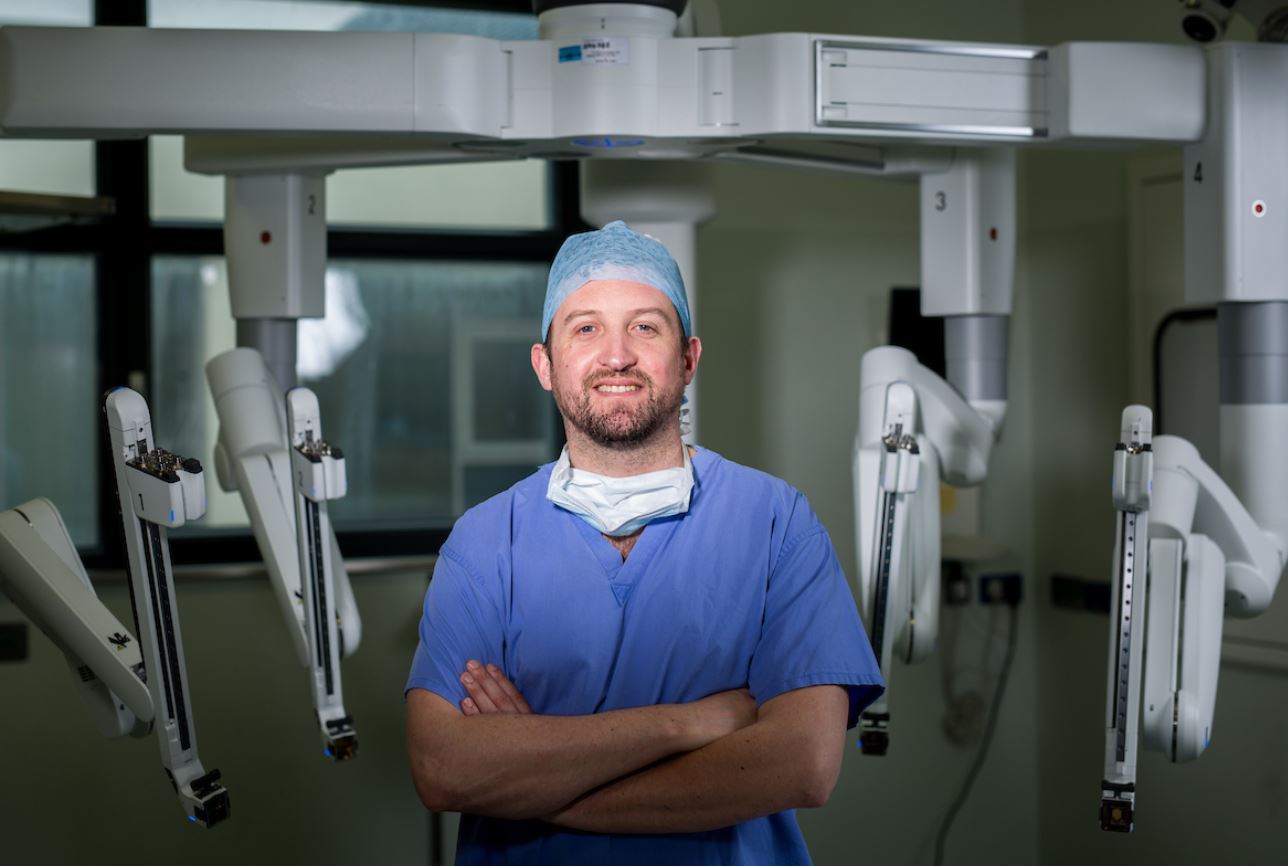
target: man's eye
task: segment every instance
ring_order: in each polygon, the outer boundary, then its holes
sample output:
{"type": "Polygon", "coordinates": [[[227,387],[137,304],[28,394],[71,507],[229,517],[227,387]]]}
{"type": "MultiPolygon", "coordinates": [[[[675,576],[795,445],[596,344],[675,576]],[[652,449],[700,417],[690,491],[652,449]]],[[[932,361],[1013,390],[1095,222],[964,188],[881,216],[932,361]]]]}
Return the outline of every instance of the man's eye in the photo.
{"type": "Polygon", "coordinates": [[[647,323],[639,323],[637,326],[638,329],[650,332],[656,332],[657,329],[652,325],[647,323]]]}
{"type": "Polygon", "coordinates": [[[576,330],[576,333],[588,333],[593,332],[594,326],[589,324],[579,326],[576,330]]]}

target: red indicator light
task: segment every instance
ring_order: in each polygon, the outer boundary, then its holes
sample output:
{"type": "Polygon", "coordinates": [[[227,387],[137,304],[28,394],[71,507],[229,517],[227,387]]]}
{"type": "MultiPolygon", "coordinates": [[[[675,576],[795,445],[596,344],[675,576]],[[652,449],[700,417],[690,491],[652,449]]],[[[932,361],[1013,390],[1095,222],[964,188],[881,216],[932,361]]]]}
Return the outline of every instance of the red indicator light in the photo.
{"type": "Polygon", "coordinates": [[[1255,200],[1252,205],[1252,211],[1255,217],[1260,218],[1264,216],[1267,210],[1265,202],[1262,200],[1255,200]]]}
{"type": "Polygon", "coordinates": [[[989,235],[991,240],[995,241],[998,237],[998,232],[997,228],[993,227],[990,231],[989,235]]]}
{"type": "Polygon", "coordinates": [[[271,233],[268,231],[263,231],[260,236],[261,244],[269,244],[272,239],[271,233]]]}

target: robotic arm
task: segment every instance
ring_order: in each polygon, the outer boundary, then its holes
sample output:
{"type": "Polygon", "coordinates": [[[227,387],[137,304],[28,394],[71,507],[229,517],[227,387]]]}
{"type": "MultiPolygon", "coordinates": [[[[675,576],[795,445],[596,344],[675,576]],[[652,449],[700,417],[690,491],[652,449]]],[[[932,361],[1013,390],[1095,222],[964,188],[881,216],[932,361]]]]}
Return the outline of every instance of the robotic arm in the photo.
{"type": "Polygon", "coordinates": [[[203,516],[207,507],[201,464],[155,447],[148,406],[140,395],[123,387],[108,394],[105,404],[130,573],[131,598],[145,653],[148,688],[160,723],[157,727],[162,762],[190,820],[209,827],[227,818],[230,802],[217,769],[206,773],[198,757],[166,530],[203,516]]]}
{"type": "MultiPolygon", "coordinates": [[[[1198,758],[1210,742],[1218,677],[1223,613],[1244,618],[1264,611],[1274,595],[1288,554],[1288,466],[1278,445],[1288,434],[1288,295],[1284,288],[1288,257],[1282,242],[1288,221],[1281,209],[1266,205],[1288,196],[1288,174],[1281,159],[1288,140],[1281,93],[1288,78],[1288,54],[1281,45],[1221,44],[1206,52],[1210,116],[1201,140],[1185,149],[1185,214],[1186,300],[1217,304],[1220,387],[1220,474],[1205,463],[1192,443],[1170,435],[1153,439],[1153,490],[1136,501],[1136,513],[1148,512],[1148,590],[1124,580],[1121,537],[1126,517],[1120,513],[1119,576],[1113,587],[1119,622],[1111,635],[1110,722],[1101,812],[1103,830],[1131,831],[1135,796],[1133,754],[1140,650],[1144,649],[1142,713],[1145,746],[1178,762],[1198,758]],[[1148,610],[1143,648],[1139,639],[1141,610],[1148,610]],[[1112,749],[1115,734],[1125,740],[1127,751],[1112,749]]],[[[1125,510],[1115,472],[1115,505],[1125,510]]],[[[1140,526],[1135,534],[1136,572],[1139,568],[1140,526]]]]}
{"type": "MultiPolygon", "coordinates": [[[[918,363],[911,352],[890,346],[869,350],[862,359],[859,422],[853,461],[858,543],[859,606],[883,676],[889,684],[894,657],[908,664],[922,659],[933,649],[937,637],[940,577],[939,482],[971,487],[984,481],[993,443],[1006,409],[1006,321],[1009,314],[1014,252],[1014,159],[1009,150],[958,158],[945,175],[923,175],[921,183],[923,314],[949,317],[946,327],[949,382],[918,363]]],[[[860,746],[865,754],[884,754],[888,745],[888,690],[861,718],[860,746]]]]}
{"type": "Polygon", "coordinates": [[[63,651],[96,727],[104,736],[144,736],[151,731],[154,707],[147,683],[138,642],[97,597],[56,507],[48,499],[38,498],[0,514],[0,589],[63,651]]]}
{"type": "Polygon", "coordinates": [[[221,425],[216,452],[217,475],[223,490],[239,490],[301,665],[312,671],[313,695],[329,757],[339,760],[353,756],[355,742],[351,725],[340,705],[338,653],[349,655],[356,649],[362,626],[331,523],[323,519],[326,499],[344,495],[343,464],[332,449],[329,456],[314,453],[324,460],[319,471],[294,444],[288,452],[287,444],[310,433],[321,444],[315,397],[309,415],[303,394],[295,397],[290,420],[285,413],[287,401],[257,350],[241,347],[219,355],[206,364],[207,377],[221,425]],[[296,515],[300,497],[318,507],[318,519],[310,532],[307,524],[300,530],[296,515]],[[298,487],[320,471],[323,484],[315,495],[298,487]],[[326,609],[315,611],[321,619],[309,614],[315,597],[324,601],[326,609]],[[324,636],[331,644],[325,652],[319,650],[316,642],[324,636]],[[325,685],[329,673],[333,693],[329,698],[325,685]],[[324,566],[318,574],[312,574],[311,563],[324,566]],[[302,563],[311,580],[301,581],[302,563]],[[315,576],[323,581],[320,591],[315,576]],[[341,719],[346,724],[332,728],[341,719]]]}
{"type": "Polygon", "coordinates": [[[1113,603],[1118,618],[1111,632],[1105,779],[1102,785],[1101,825],[1104,830],[1130,832],[1134,825],[1137,718],[1142,718],[1145,748],[1167,754],[1172,762],[1192,761],[1205,751],[1212,736],[1224,612],[1246,616],[1264,609],[1282,568],[1285,550],[1274,534],[1263,531],[1219,475],[1202,460],[1195,446],[1180,437],[1158,436],[1150,446],[1149,411],[1140,406],[1124,411],[1123,438],[1115,453],[1114,500],[1118,512],[1113,603]],[[1146,562],[1149,578],[1147,585],[1139,579],[1146,562]],[[1148,558],[1141,555],[1148,535],[1148,558]]]}

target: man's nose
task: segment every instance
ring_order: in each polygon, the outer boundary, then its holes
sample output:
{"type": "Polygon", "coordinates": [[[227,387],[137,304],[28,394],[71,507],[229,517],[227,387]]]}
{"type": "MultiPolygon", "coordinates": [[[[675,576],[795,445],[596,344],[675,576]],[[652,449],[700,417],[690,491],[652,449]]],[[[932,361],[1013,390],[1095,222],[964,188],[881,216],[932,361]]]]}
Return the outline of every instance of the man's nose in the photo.
{"type": "Polygon", "coordinates": [[[621,331],[609,331],[601,345],[601,350],[599,360],[602,365],[614,370],[625,370],[635,365],[637,358],[627,334],[621,331]]]}

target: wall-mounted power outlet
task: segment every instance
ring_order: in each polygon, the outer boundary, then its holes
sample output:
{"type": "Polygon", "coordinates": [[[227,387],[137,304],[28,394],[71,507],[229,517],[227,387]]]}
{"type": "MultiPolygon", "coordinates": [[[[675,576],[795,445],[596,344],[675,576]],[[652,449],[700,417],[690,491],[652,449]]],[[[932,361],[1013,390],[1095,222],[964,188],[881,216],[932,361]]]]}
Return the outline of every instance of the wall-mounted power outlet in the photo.
{"type": "Polygon", "coordinates": [[[1016,572],[981,575],[979,579],[979,593],[980,603],[986,605],[997,604],[1018,605],[1022,598],[1022,575],[1016,572]]]}

